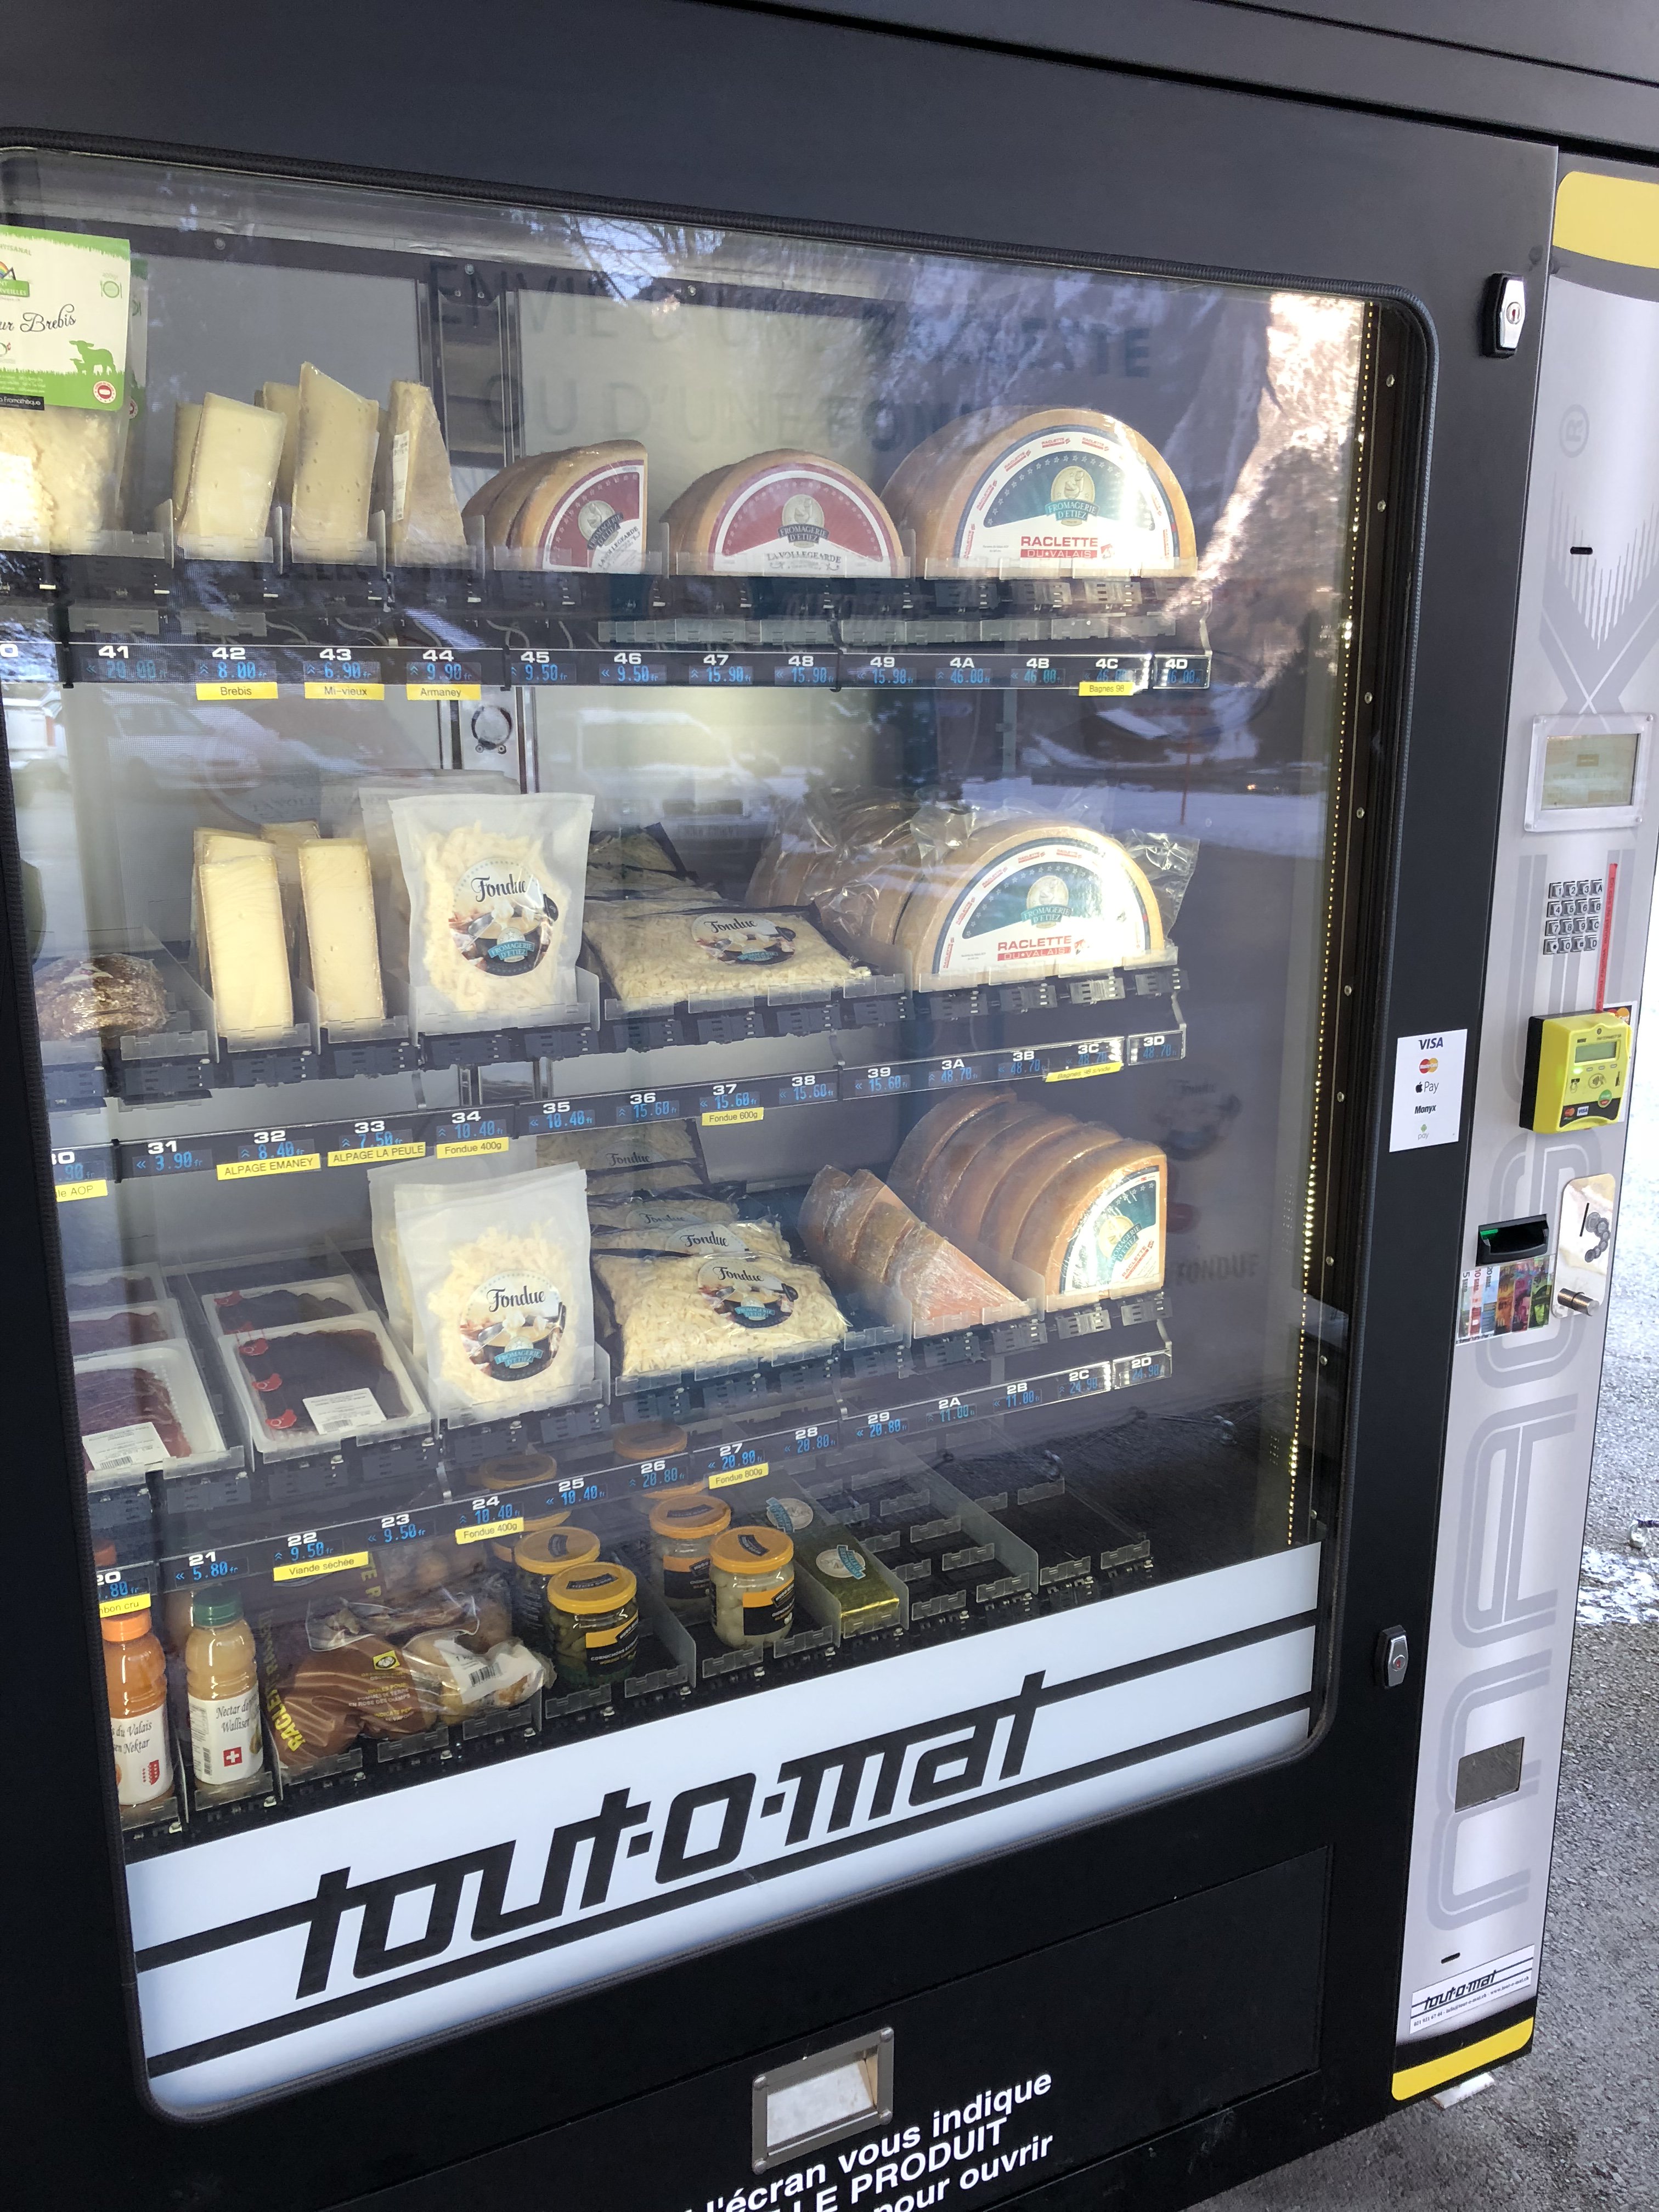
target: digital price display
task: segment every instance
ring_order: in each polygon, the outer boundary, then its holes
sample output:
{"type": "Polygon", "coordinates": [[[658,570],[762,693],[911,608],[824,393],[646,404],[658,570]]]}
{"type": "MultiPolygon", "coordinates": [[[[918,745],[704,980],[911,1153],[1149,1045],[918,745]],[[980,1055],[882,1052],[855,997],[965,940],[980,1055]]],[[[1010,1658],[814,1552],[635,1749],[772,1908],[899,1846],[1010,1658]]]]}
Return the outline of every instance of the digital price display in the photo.
{"type": "Polygon", "coordinates": [[[1158,690],[1187,690],[1208,689],[1211,682],[1211,657],[1207,653],[1189,654],[1158,654],[1153,658],[1152,688],[1158,690]]]}
{"type": "Polygon", "coordinates": [[[619,1096],[611,1101],[611,1120],[617,1125],[690,1118],[694,1109],[678,1093],[646,1090],[619,1096]]]}
{"type": "Polygon", "coordinates": [[[856,1097],[870,1097],[902,1095],[914,1091],[918,1085],[919,1066],[913,1063],[889,1063],[846,1070],[842,1079],[843,1086],[850,1083],[850,1096],[856,1097]]]}
{"type": "Polygon", "coordinates": [[[776,1082],[774,1103],[782,1106],[799,1106],[838,1101],[841,1094],[839,1079],[834,1070],[817,1073],[798,1074],[776,1082]]]}
{"type": "Polygon", "coordinates": [[[742,654],[718,649],[687,659],[680,672],[684,682],[693,686],[723,688],[752,687],[756,677],[750,660],[742,654]]]}
{"type": "Polygon", "coordinates": [[[374,1118],[340,1123],[327,1132],[323,1146],[329,1168],[378,1165],[425,1158],[428,1148],[425,1122],[406,1118],[389,1120],[374,1118]]]}
{"type": "Polygon", "coordinates": [[[600,1120],[599,1103],[593,1100],[547,1100],[520,1109],[521,1133],[533,1135],[564,1129],[598,1127],[600,1120]]]}
{"type": "Polygon", "coordinates": [[[775,656],[770,665],[770,680],[775,686],[805,688],[836,688],[840,681],[840,656],[831,650],[817,650],[775,656]]]}
{"type": "Polygon", "coordinates": [[[381,664],[378,658],[357,655],[350,647],[319,647],[301,658],[301,673],[305,699],[320,701],[381,701],[385,691],[381,664]]]}
{"type": "Polygon", "coordinates": [[[313,1530],[291,1534],[270,1554],[272,1579],[277,1583],[309,1580],[368,1565],[368,1549],[336,1550],[327,1538],[313,1530]]]}
{"type": "Polygon", "coordinates": [[[149,1178],[196,1172],[212,1171],[216,1164],[211,1140],[166,1139],[128,1142],[123,1148],[122,1173],[124,1177],[149,1178]]]}
{"type": "Polygon", "coordinates": [[[82,683],[143,684],[168,681],[166,657],[161,648],[137,644],[118,643],[90,647],[83,646],[70,647],[72,680],[82,683]]]}
{"type": "Polygon", "coordinates": [[[234,1579],[246,1571],[245,1560],[238,1553],[206,1550],[189,1554],[170,1563],[167,1571],[171,1588],[177,1589],[205,1587],[234,1579]]]}
{"type": "Polygon", "coordinates": [[[928,1065],[927,1074],[927,1089],[959,1088],[977,1079],[981,1071],[973,1058],[953,1056],[928,1065]]]}
{"type": "Polygon", "coordinates": [[[196,657],[190,672],[198,702],[218,702],[276,699],[279,691],[276,670],[252,651],[228,647],[214,648],[210,655],[196,657]]]}
{"type": "Polygon", "coordinates": [[[887,653],[848,659],[843,664],[842,682],[854,687],[911,688],[926,684],[931,663],[920,665],[910,654],[887,653]]]}
{"type": "Polygon", "coordinates": [[[598,680],[602,685],[625,686],[665,684],[670,680],[667,662],[639,651],[622,651],[598,656],[598,680]]]}
{"type": "Polygon", "coordinates": [[[33,682],[55,682],[58,676],[58,646],[50,634],[16,622],[0,622],[0,684],[33,682]]]}
{"type": "Polygon", "coordinates": [[[322,1160],[315,1131],[272,1127],[220,1139],[216,1163],[216,1179],[229,1182],[320,1170],[322,1160]]]}
{"type": "Polygon", "coordinates": [[[118,1618],[147,1611],[152,1607],[151,1571],[147,1568],[118,1569],[100,1571],[96,1582],[98,1611],[100,1619],[118,1618]]]}
{"type": "Polygon", "coordinates": [[[462,1547],[494,1538],[498,1539],[522,1534],[525,1527],[521,1502],[512,1498],[503,1499],[497,1494],[474,1497],[465,1502],[466,1518],[453,1527],[453,1538],[457,1545],[462,1547]]]}
{"type": "Polygon", "coordinates": [[[913,1406],[897,1408],[868,1412],[854,1418],[848,1430],[849,1439],[854,1443],[876,1441],[912,1432],[918,1425],[922,1409],[913,1406]]]}
{"type": "Polygon", "coordinates": [[[90,1148],[53,1148],[52,1158],[55,1193],[58,1202],[107,1197],[113,1172],[112,1147],[104,1146],[90,1148]]]}
{"type": "Polygon", "coordinates": [[[401,665],[406,698],[412,702],[475,702],[482,697],[482,670],[473,657],[453,654],[441,650],[428,649],[418,656],[407,656],[401,665]]]}
{"type": "Polygon", "coordinates": [[[755,1083],[716,1083],[697,1097],[698,1118],[702,1127],[721,1127],[761,1121],[764,1115],[765,1103],[762,1085],[755,1083]]]}
{"type": "Polygon", "coordinates": [[[581,681],[581,670],[576,659],[548,647],[523,648],[508,655],[509,680],[518,684],[543,685],[576,683],[581,681]]]}
{"type": "Polygon", "coordinates": [[[478,1157],[507,1152],[513,1134],[511,1109],[467,1109],[438,1118],[434,1156],[440,1159],[478,1157]]]}

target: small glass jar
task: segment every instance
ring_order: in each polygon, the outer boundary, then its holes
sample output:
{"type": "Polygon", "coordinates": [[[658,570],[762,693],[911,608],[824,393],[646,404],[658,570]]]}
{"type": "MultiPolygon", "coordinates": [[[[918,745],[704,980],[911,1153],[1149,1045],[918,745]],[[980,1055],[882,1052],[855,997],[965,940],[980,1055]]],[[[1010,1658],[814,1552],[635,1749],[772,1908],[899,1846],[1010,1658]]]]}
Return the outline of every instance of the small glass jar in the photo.
{"type": "Polygon", "coordinates": [[[596,1559],[562,1567],[547,1579],[548,1632],[560,1686],[577,1689],[605,1685],[631,1674],[637,1656],[639,1620],[636,1577],[631,1570],[618,1564],[596,1559]]]}
{"type": "Polygon", "coordinates": [[[731,1526],[730,1507],[706,1495],[681,1493],[664,1498],[652,1506],[649,1517],[657,1583],[669,1607],[681,1619],[707,1620],[711,1615],[712,1590],[709,1557],[711,1541],[731,1526]]]}
{"type": "Polygon", "coordinates": [[[514,1632],[537,1650],[550,1650],[547,1624],[547,1589],[551,1577],[562,1568],[597,1559],[600,1548],[599,1538],[591,1531],[565,1525],[522,1535],[513,1549],[512,1617],[514,1632]]]}
{"type": "Polygon", "coordinates": [[[528,1538],[562,1527],[569,1521],[568,1509],[523,1516],[522,1528],[513,1535],[489,1541],[489,1549],[493,1559],[511,1575],[516,1547],[528,1538]]]}
{"type": "Polygon", "coordinates": [[[714,1627],[719,1640],[734,1649],[770,1645],[788,1633],[793,1620],[794,1589],[794,1547],[790,1538],[772,1528],[746,1527],[729,1529],[712,1540],[709,1557],[714,1593],[714,1627]]]}

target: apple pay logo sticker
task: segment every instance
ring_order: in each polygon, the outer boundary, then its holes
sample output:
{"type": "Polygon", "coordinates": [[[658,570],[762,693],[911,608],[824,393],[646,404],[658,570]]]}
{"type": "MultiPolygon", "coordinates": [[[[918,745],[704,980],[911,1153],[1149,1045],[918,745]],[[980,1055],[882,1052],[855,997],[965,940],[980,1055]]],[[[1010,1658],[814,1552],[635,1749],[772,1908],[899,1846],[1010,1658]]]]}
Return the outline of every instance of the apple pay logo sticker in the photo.
{"type": "Polygon", "coordinates": [[[1395,1152],[1455,1143],[1459,1136],[1468,1030],[1461,1030],[1405,1036],[1397,1039],[1389,1148],[1395,1152]]]}

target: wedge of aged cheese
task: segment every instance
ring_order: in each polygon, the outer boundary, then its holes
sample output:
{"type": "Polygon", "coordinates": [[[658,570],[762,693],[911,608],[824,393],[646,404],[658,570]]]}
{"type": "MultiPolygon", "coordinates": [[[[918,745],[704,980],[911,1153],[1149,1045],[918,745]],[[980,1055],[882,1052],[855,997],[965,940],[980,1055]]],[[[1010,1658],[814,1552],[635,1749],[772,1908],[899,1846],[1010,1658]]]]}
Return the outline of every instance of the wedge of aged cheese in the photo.
{"type": "Polygon", "coordinates": [[[923,1336],[1015,1317],[1028,1310],[1025,1304],[915,1216],[884,1183],[864,1174],[851,1179],[833,1166],[820,1171],[803,1205],[799,1230],[808,1249],[839,1290],[856,1293],[884,1318],[923,1336]],[[843,1219],[855,1212],[850,1240],[843,1231],[843,1219]],[[848,1198],[856,1185],[869,1185],[855,1197],[848,1198]]]}
{"type": "Polygon", "coordinates": [[[1164,1280],[1167,1169],[1164,1155],[1156,1146],[1127,1139],[1109,1152],[1092,1153],[1073,1162],[1030,1207],[1013,1255],[1016,1268],[1038,1277],[1050,1297],[1077,1299],[1149,1293],[1160,1288],[1164,1280]]]}
{"type": "Polygon", "coordinates": [[[1005,1089],[975,1090],[971,1086],[942,1098],[924,1115],[905,1139],[891,1164],[888,1178],[890,1186],[907,1203],[915,1204],[934,1157],[963,1126],[980,1113],[1012,1102],[1015,1094],[1005,1089]]]}
{"type": "Polygon", "coordinates": [[[901,1241],[889,1267],[886,1282],[899,1308],[908,1310],[910,1328],[916,1336],[936,1335],[966,1328],[991,1325],[1020,1317],[1030,1308],[956,1246],[920,1222],[901,1241]]]}
{"type": "Polygon", "coordinates": [[[801,1261],[724,1254],[709,1257],[661,1258],[595,1252],[592,1270],[611,1305],[621,1341],[620,1373],[626,1377],[665,1375],[695,1368],[743,1366],[831,1350],[845,1334],[845,1320],[817,1268],[801,1261]]]}
{"type": "Polygon", "coordinates": [[[1052,1130],[1044,1141],[1025,1152],[998,1178],[995,1192],[986,1209],[975,1247],[991,1265],[1000,1266],[1013,1258],[1024,1224],[1035,1206],[1077,1164],[1101,1156],[1122,1142],[1115,1132],[1055,1115],[1052,1130]]]}
{"type": "Polygon", "coordinates": [[[209,393],[204,399],[191,451],[182,513],[175,507],[175,534],[179,552],[186,556],[240,560],[258,559],[267,535],[283,441],[283,421],[265,409],[209,393]]]}
{"type": "Polygon", "coordinates": [[[837,1201],[852,1180],[841,1168],[829,1164],[817,1173],[803,1200],[798,1223],[799,1234],[810,1255],[823,1265],[829,1227],[837,1210],[837,1201]]]}
{"type": "Polygon", "coordinates": [[[296,852],[318,1021],[322,1026],[338,1031],[351,1026],[380,1024],[386,1018],[368,853],[362,841],[345,838],[325,840],[315,836],[297,845],[296,852]]]}
{"type": "Polygon", "coordinates": [[[198,872],[202,921],[219,1034],[234,1042],[288,1029],[293,1023],[291,985],[276,852],[260,842],[246,851],[204,860],[198,872]]]}
{"type": "Polygon", "coordinates": [[[388,556],[395,562],[416,566],[438,566],[464,562],[468,550],[465,533],[431,391],[419,381],[392,381],[377,468],[378,501],[386,517],[388,556]]]}
{"type": "Polygon", "coordinates": [[[903,547],[882,500],[853,472],[819,455],[785,447],[711,471],[693,483],[670,507],[663,519],[670,536],[670,558],[679,573],[800,575],[896,575],[904,572],[903,547]]]}
{"type": "Polygon", "coordinates": [[[106,416],[80,408],[50,405],[41,409],[0,408],[0,546],[72,553],[94,550],[99,535],[111,526],[119,480],[123,421],[118,415],[106,416]]]}
{"type": "Polygon", "coordinates": [[[1000,815],[981,823],[919,881],[902,911],[894,945],[916,988],[938,987],[957,981],[1006,980],[1025,974],[1075,973],[1158,951],[1165,942],[1156,896],[1141,870],[1118,841],[1085,826],[1030,817],[1000,815]]]}
{"type": "Polygon", "coordinates": [[[1044,1110],[1032,1109],[1026,1119],[1007,1124],[1000,1133],[995,1146],[981,1146],[961,1176],[940,1214],[933,1219],[933,1225],[966,1249],[977,1249],[981,1243],[986,1215],[1000,1187],[1017,1170],[1025,1156],[1048,1142],[1054,1133],[1057,1117],[1044,1110]]]}
{"type": "Polygon", "coordinates": [[[368,536],[369,507],[379,435],[379,404],[354,392],[307,362],[301,366],[298,428],[290,526],[291,548],[296,560],[321,562],[356,561],[368,536]]]}
{"type": "Polygon", "coordinates": [[[951,1205],[960,1182],[983,1152],[1000,1155],[1000,1141],[1005,1133],[1036,1118],[1050,1118],[1029,1101],[1016,1097],[968,1121],[934,1156],[917,1189],[917,1210],[925,1220],[941,1229],[950,1218],[951,1205]]]}
{"type": "MultiPolygon", "coordinates": [[[[850,1274],[854,1249],[870,1216],[884,1199],[893,1196],[885,1185],[867,1170],[859,1170],[829,1199],[820,1238],[819,1250],[827,1271],[834,1273],[850,1274]]],[[[805,1223],[802,1224],[803,1242],[806,1241],[805,1223]]]]}
{"type": "Polygon", "coordinates": [[[284,424],[283,446],[276,484],[276,497],[285,505],[292,502],[298,449],[301,393],[300,386],[268,381],[260,386],[254,403],[281,416],[284,424]]]}
{"type": "Polygon", "coordinates": [[[878,1182],[878,1195],[865,1212],[847,1260],[847,1271],[855,1281],[887,1282],[892,1260],[902,1239],[919,1224],[910,1208],[884,1184],[878,1182]]]}
{"type": "Polygon", "coordinates": [[[315,821],[263,823],[261,839],[276,849],[286,927],[291,947],[300,944],[300,925],[303,918],[303,898],[298,853],[301,843],[320,838],[322,833],[315,821]]]}
{"type": "Polygon", "coordinates": [[[181,402],[175,407],[172,450],[171,491],[175,526],[183,514],[190,481],[191,467],[203,411],[202,402],[181,402]]]}
{"type": "Polygon", "coordinates": [[[586,911],[586,933],[622,1006],[631,1011],[669,1006],[690,1000],[764,991],[809,991],[836,988],[867,973],[831,946],[813,926],[795,914],[705,907],[666,906],[653,898],[635,901],[596,900],[586,911]]]}
{"type": "Polygon", "coordinates": [[[1026,413],[1005,406],[957,419],[912,451],[890,479],[884,495],[896,526],[914,532],[918,568],[1063,569],[1093,574],[1191,574],[1195,568],[1195,539],[1187,501],[1175,476],[1154,447],[1126,423],[1095,410],[1061,407],[1026,413]]]}

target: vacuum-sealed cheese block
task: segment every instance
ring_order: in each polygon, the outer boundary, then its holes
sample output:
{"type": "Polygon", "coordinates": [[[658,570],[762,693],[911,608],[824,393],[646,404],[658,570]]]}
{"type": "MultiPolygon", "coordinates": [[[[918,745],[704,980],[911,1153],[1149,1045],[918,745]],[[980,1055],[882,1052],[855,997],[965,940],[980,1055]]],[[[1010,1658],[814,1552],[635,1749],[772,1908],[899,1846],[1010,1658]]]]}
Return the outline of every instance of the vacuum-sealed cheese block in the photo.
{"type": "Polygon", "coordinates": [[[895,943],[917,988],[968,981],[1003,981],[1033,975],[1077,973],[1162,951],[1164,939],[1156,895],[1144,872],[1118,841],[1085,826],[1003,815],[981,824],[924,873],[904,908],[895,943]]]}
{"type": "Polygon", "coordinates": [[[327,562],[358,561],[368,536],[369,507],[378,443],[380,412],[377,402],[356,394],[307,362],[301,366],[296,450],[290,522],[291,549],[295,560],[327,562]]]}
{"type": "Polygon", "coordinates": [[[420,567],[465,562],[468,545],[431,391],[422,383],[399,380],[392,383],[377,470],[379,502],[386,517],[388,556],[394,562],[420,567]]]}
{"type": "Polygon", "coordinates": [[[618,1237],[637,1230],[651,1235],[660,1230],[693,1225],[732,1224],[738,1218],[735,1206],[706,1193],[641,1198],[598,1194],[590,1188],[588,1203],[590,1224],[596,1238],[613,1234],[618,1237]]]}
{"type": "Polygon", "coordinates": [[[275,849],[257,840],[246,850],[204,860],[197,873],[203,936],[219,1033],[232,1041],[287,1030],[294,1022],[287,939],[275,849]]]}
{"type": "Polygon", "coordinates": [[[963,1091],[943,1097],[926,1113],[908,1134],[894,1159],[887,1176],[890,1187],[908,1203],[915,1205],[931,1164],[940,1149],[975,1115],[1012,1102],[1015,1094],[1005,1089],[989,1089],[981,1091],[967,1086],[963,1091]]]}
{"type": "Polygon", "coordinates": [[[594,901],[586,917],[587,939],[602,963],[620,1004],[629,1011],[666,1006],[690,1000],[771,991],[785,992],[833,989],[868,973],[830,945],[812,925],[793,913],[670,906],[654,899],[594,901]]]}
{"type": "Polygon", "coordinates": [[[669,507],[663,520],[670,538],[670,557],[678,573],[797,575],[896,575],[904,572],[903,548],[883,501],[853,472],[819,455],[785,447],[711,471],[693,483],[669,507]]]}
{"type": "Polygon", "coordinates": [[[957,419],[926,441],[902,462],[885,488],[884,498],[898,527],[914,532],[917,568],[1012,569],[1054,568],[1095,574],[1184,574],[1195,570],[1197,548],[1188,507],[1174,473],[1150,442],[1119,419],[1088,409],[1060,407],[1025,413],[1005,406],[957,419]]]}
{"type": "Polygon", "coordinates": [[[590,1197],[590,1221],[593,1250],[678,1257],[725,1255],[788,1258],[788,1249],[778,1224],[769,1220],[739,1219],[735,1208],[726,1203],[685,1197],[643,1198],[620,1206],[590,1197]]]}
{"type": "Polygon", "coordinates": [[[81,408],[52,405],[41,409],[0,408],[0,547],[70,553],[94,551],[99,536],[112,526],[120,471],[122,419],[81,408]]]}
{"type": "Polygon", "coordinates": [[[793,1259],[722,1254],[708,1257],[650,1258],[595,1252],[593,1274],[609,1299],[621,1340],[620,1373],[625,1377],[665,1375],[702,1367],[748,1366],[832,1350],[845,1334],[844,1320],[817,1268],[793,1259]]]}
{"type": "Polygon", "coordinates": [[[300,843],[297,856],[318,1021],[334,1031],[385,1021],[385,1007],[368,847],[357,839],[315,839],[300,843]]]}
{"type": "Polygon", "coordinates": [[[175,525],[184,512],[192,460],[203,410],[202,402],[180,402],[174,409],[171,471],[171,492],[175,525]]]}
{"type": "Polygon", "coordinates": [[[1055,1187],[1078,1162],[1088,1160],[1110,1150],[1122,1140],[1109,1128],[1091,1127],[1062,1116],[1055,1116],[1051,1133],[1008,1169],[998,1180],[996,1190],[985,1212],[976,1245],[993,1264],[1000,1264],[1013,1256],[1024,1224],[1039,1199],[1055,1187]]]}
{"type": "MultiPolygon", "coordinates": [[[[564,1161],[580,1166],[590,1176],[590,1192],[607,1176],[634,1171],[657,1164],[684,1164],[698,1170],[696,1146],[690,1130],[684,1121],[673,1121],[617,1127],[576,1128],[551,1132],[538,1138],[538,1158],[549,1163],[564,1161]]],[[[702,1180],[697,1170],[692,1180],[702,1180]]]]}
{"type": "Polygon", "coordinates": [[[301,390],[298,385],[266,381],[255,395],[255,404],[281,416],[283,422],[283,441],[276,486],[276,498],[285,505],[292,502],[298,448],[301,390]]]}
{"type": "Polygon", "coordinates": [[[191,452],[182,509],[175,503],[175,535],[179,551],[186,557],[248,560],[259,558],[267,535],[283,441],[283,421],[265,409],[209,392],[202,403],[191,452]]]}
{"type": "Polygon", "coordinates": [[[1078,1159],[1036,1200],[1027,1213],[1013,1256],[1017,1267],[1038,1276],[1049,1296],[1082,1297],[1149,1293],[1161,1288],[1164,1270],[1166,1162],[1158,1147],[1127,1139],[1112,1151],[1078,1159]]]}
{"type": "Polygon", "coordinates": [[[535,1139],[512,1138],[506,1153],[469,1156],[452,1159],[392,1163],[368,1170],[372,1243],[385,1313],[398,1341],[420,1362],[423,1359],[423,1346],[398,1231],[398,1208],[402,1199],[411,1191],[445,1193],[459,1185],[497,1182],[536,1171],[535,1139]]]}

